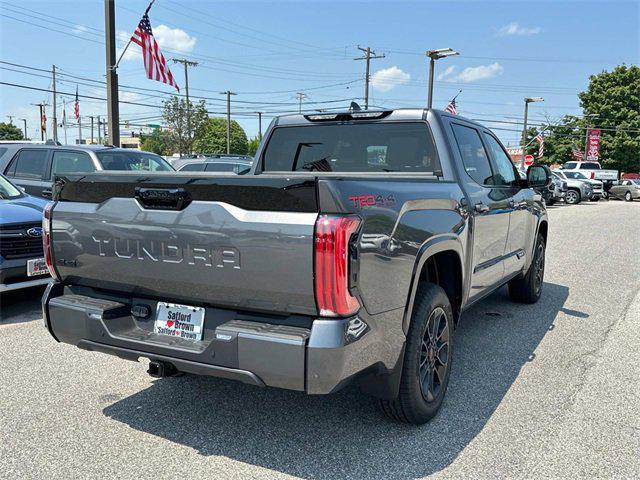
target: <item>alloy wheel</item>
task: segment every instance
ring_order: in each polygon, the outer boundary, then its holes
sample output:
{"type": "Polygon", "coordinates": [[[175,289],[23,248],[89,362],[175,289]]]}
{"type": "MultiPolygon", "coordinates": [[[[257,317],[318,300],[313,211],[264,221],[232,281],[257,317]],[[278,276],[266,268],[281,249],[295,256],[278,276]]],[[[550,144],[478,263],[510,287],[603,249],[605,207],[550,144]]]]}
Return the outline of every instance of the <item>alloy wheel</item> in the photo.
{"type": "Polygon", "coordinates": [[[424,331],[420,353],[419,374],[421,390],[424,399],[428,402],[432,402],[438,398],[444,386],[450,363],[449,352],[450,354],[449,321],[446,313],[441,307],[437,307],[431,312],[424,331]]]}
{"type": "Polygon", "coordinates": [[[627,201],[631,201],[632,199],[632,197],[630,192],[626,192],[625,196],[625,200],[627,201]]]}
{"type": "Polygon", "coordinates": [[[577,203],[578,198],[578,194],[574,191],[573,190],[569,190],[566,194],[565,198],[567,203],[572,204],[577,203]]]}

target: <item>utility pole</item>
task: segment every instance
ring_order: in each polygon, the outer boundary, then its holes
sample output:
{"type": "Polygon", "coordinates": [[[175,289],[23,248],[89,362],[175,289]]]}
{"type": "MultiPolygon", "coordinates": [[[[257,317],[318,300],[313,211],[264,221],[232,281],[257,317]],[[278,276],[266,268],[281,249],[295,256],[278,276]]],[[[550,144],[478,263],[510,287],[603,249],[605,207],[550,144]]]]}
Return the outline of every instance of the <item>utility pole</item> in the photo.
{"type": "Polygon", "coordinates": [[[66,110],[66,102],[63,98],[63,120],[62,124],[64,133],[64,144],[66,145],[68,144],[67,135],[67,129],[66,110]]]}
{"type": "Polygon", "coordinates": [[[260,141],[262,138],[262,118],[263,112],[255,112],[258,116],[259,128],[258,137],[260,141]]]}
{"type": "Polygon", "coordinates": [[[79,135],[77,144],[82,144],[82,129],[81,120],[81,116],[78,116],[78,120],[77,118],[78,124],[78,133],[79,135]]]}
{"type": "Polygon", "coordinates": [[[300,92],[298,92],[297,91],[296,96],[299,102],[299,113],[303,112],[302,111],[302,100],[307,97],[304,93],[300,92]]]}
{"type": "Polygon", "coordinates": [[[110,137],[110,143],[116,147],[120,147],[119,128],[119,109],[118,86],[118,78],[116,68],[116,36],[115,13],[115,0],[105,0],[104,4],[105,8],[105,28],[106,60],[107,101],[108,109],[108,121],[110,137]]]}
{"type": "Polygon", "coordinates": [[[101,134],[101,122],[99,114],[97,117],[97,128],[98,140],[98,144],[102,145],[101,134]]]}
{"type": "Polygon", "coordinates": [[[53,138],[54,142],[58,143],[57,126],[57,104],[56,81],[56,66],[52,64],[52,84],[53,106],[53,115],[52,119],[53,133],[53,138]]]}
{"type": "Polygon", "coordinates": [[[231,100],[231,95],[236,95],[238,94],[228,90],[229,91],[219,93],[227,96],[227,154],[231,153],[231,100]]]}
{"type": "Polygon", "coordinates": [[[19,120],[21,120],[23,121],[24,129],[24,139],[27,140],[27,122],[26,118],[23,118],[19,120]]]}
{"type": "Polygon", "coordinates": [[[13,124],[13,116],[11,115],[6,116],[9,118],[9,122],[12,126],[13,124]]]}
{"type": "Polygon", "coordinates": [[[426,52],[426,56],[430,57],[429,68],[428,95],[427,106],[428,110],[432,108],[433,92],[434,79],[435,61],[449,56],[454,56],[459,55],[459,53],[450,48],[443,48],[445,49],[430,50],[426,52]]]}
{"type": "Polygon", "coordinates": [[[90,143],[93,144],[94,140],[94,116],[90,116],[91,124],[91,130],[90,143]]]}
{"type": "Polygon", "coordinates": [[[44,112],[44,107],[48,106],[48,104],[40,102],[42,103],[34,104],[32,105],[37,106],[39,107],[40,121],[40,126],[41,140],[44,141],[45,139],[46,125],[46,121],[47,120],[43,121],[45,119],[44,112]]]}
{"type": "Polygon", "coordinates": [[[354,60],[366,60],[365,77],[365,110],[369,109],[368,108],[369,102],[369,93],[370,71],[370,63],[371,59],[378,59],[385,58],[384,54],[380,55],[376,55],[375,51],[372,51],[370,47],[364,48],[357,46],[358,49],[366,54],[362,57],[355,58],[354,60]]]}
{"type": "MultiPolygon", "coordinates": [[[[186,108],[187,124],[187,135],[190,139],[191,137],[190,109],[189,93],[188,72],[188,66],[195,67],[198,65],[198,62],[190,61],[186,59],[173,59],[173,63],[181,63],[184,65],[185,83],[186,108]]],[[[190,149],[189,153],[192,153],[190,149]]]]}

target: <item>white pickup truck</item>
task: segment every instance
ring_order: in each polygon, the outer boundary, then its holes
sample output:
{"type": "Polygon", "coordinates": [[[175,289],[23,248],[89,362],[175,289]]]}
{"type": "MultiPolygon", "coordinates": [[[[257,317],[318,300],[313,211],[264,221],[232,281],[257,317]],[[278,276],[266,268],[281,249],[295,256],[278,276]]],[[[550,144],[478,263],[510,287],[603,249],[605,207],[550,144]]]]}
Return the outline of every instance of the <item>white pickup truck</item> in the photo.
{"type": "Polygon", "coordinates": [[[603,182],[614,182],[618,180],[618,171],[611,169],[602,169],[601,164],[598,162],[588,161],[590,162],[572,161],[564,164],[561,170],[574,170],[579,171],[590,179],[599,180],[603,182]]]}

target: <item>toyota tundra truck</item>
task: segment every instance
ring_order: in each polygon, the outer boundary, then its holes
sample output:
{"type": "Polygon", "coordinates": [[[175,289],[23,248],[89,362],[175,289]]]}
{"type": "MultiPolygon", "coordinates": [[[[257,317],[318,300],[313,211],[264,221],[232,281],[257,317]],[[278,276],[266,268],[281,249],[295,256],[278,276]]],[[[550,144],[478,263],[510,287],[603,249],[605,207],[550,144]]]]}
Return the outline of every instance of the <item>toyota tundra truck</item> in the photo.
{"type": "Polygon", "coordinates": [[[354,382],[379,399],[383,412],[394,419],[418,425],[433,417],[444,400],[454,355],[455,329],[465,309],[507,283],[512,300],[532,304],[542,295],[548,223],[546,211],[538,190],[549,185],[551,172],[542,165],[531,166],[522,180],[501,143],[490,130],[465,118],[434,110],[406,109],[283,116],[272,121],[248,175],[171,172],[114,172],[59,174],[54,183],[54,199],[45,210],[43,229],[46,261],[54,280],[42,297],[45,326],[57,341],[131,360],[149,359],[148,373],[156,377],[187,373],[237,380],[256,386],[278,387],[314,394],[330,394],[354,382]]]}

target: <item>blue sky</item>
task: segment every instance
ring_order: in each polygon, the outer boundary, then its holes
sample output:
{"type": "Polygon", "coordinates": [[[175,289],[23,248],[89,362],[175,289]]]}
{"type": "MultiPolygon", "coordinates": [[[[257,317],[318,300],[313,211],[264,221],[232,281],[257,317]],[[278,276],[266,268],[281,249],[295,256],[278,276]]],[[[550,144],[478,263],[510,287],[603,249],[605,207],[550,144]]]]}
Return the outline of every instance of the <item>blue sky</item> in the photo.
{"type": "MultiPolygon", "coordinates": [[[[622,63],[638,64],[640,55],[640,3],[636,1],[580,2],[576,1],[502,2],[361,2],[295,1],[281,2],[157,0],[150,13],[151,24],[167,59],[184,57],[200,62],[189,74],[191,97],[206,96],[210,112],[224,112],[224,97],[218,93],[230,89],[239,93],[233,99],[233,115],[252,137],[258,132],[256,111],[265,111],[265,125],[274,114],[297,109],[296,91],[304,93],[303,108],[320,109],[341,107],[364,95],[364,62],[352,60],[361,55],[356,46],[369,46],[386,58],[372,61],[371,104],[386,107],[424,106],[426,99],[427,63],[425,50],[452,46],[462,55],[437,62],[434,106],[442,109],[459,89],[458,113],[487,122],[507,145],[517,143],[519,125],[525,96],[542,96],[546,101],[530,106],[532,123],[567,114],[581,114],[576,94],[587,86],[589,75],[622,63]]],[[[61,69],[59,92],[75,92],[76,84],[81,95],[105,97],[104,79],[103,2],[98,0],[72,1],[34,1],[0,0],[0,61],[48,70],[54,64],[61,69]]],[[[130,119],[132,124],[161,123],[159,103],[173,88],[146,79],[137,46],[133,45],[119,67],[121,99],[142,105],[121,104],[121,120],[130,119]]],[[[8,121],[8,115],[14,116],[13,123],[22,126],[21,118],[27,118],[30,137],[39,137],[36,102],[53,102],[49,93],[0,85],[0,121],[8,121]]],[[[4,64],[0,64],[0,81],[49,90],[51,83],[45,72],[4,64]]],[[[120,39],[129,38],[148,2],[137,0],[116,0],[116,21],[120,39]]],[[[81,99],[81,115],[106,115],[105,101],[81,99]]],[[[182,67],[172,64],[172,70],[180,85],[184,84],[182,67]]],[[[76,141],[77,125],[68,129],[69,142],[76,141]]],[[[72,117],[72,106],[67,108],[68,119],[72,117]]]]}

